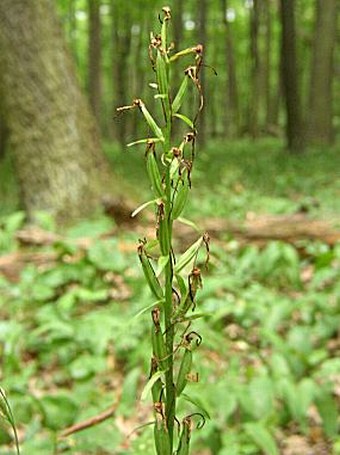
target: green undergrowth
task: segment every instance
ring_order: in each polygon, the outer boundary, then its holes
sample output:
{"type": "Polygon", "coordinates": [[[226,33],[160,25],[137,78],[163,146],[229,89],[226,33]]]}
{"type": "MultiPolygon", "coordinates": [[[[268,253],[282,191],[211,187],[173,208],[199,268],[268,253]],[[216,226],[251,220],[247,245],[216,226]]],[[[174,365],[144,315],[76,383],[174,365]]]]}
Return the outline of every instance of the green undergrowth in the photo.
{"type": "MultiPolygon", "coordinates": [[[[303,154],[295,156],[288,153],[284,148],[281,140],[270,138],[254,141],[246,139],[229,142],[210,142],[202,149],[198,143],[196,167],[193,177],[194,192],[187,210],[191,217],[210,216],[217,216],[234,219],[244,218],[247,213],[291,214],[300,211],[308,212],[313,217],[328,218],[340,213],[340,161],[339,146],[309,149],[303,154]]],[[[117,172],[131,182],[132,192],[140,197],[147,185],[145,171],[141,162],[135,158],[136,151],[132,149],[121,149],[107,142],[105,149],[117,172]]],[[[145,199],[149,198],[146,192],[145,199]]]]}
{"type": "MultiPolygon", "coordinates": [[[[339,147],[309,149],[303,155],[294,156],[285,151],[281,140],[270,138],[254,141],[246,139],[229,142],[210,142],[203,149],[198,145],[197,161],[193,180],[195,188],[191,204],[188,208],[192,216],[219,216],[237,219],[244,217],[247,212],[282,214],[293,213],[302,207],[317,217],[330,217],[340,212],[340,180],[339,176],[340,162],[339,147]]],[[[115,172],[131,185],[125,189],[130,192],[131,197],[139,200],[142,194],[148,199],[146,170],[142,160],[136,158],[136,150],[124,148],[123,150],[111,142],[105,142],[104,150],[110,161],[115,172]]],[[[0,215],[6,215],[19,208],[19,196],[12,165],[8,156],[0,162],[0,215]]]]}
{"type": "MultiPolygon", "coordinates": [[[[116,237],[99,238],[112,228],[112,222],[105,218],[81,224],[65,232],[62,239],[47,247],[21,247],[14,236],[25,220],[22,213],[16,213],[1,220],[0,251],[1,256],[15,252],[41,254],[39,265],[28,264],[7,271],[7,278],[0,274],[0,386],[5,390],[14,415],[23,454],[44,455],[52,453],[103,454],[153,454],[151,428],[147,426],[128,437],[129,433],[153,417],[148,405],[149,397],[142,403],[138,400],[147,381],[150,354],[149,339],[149,307],[153,300],[144,282],[135,252],[137,234],[127,232],[116,237]],[[115,415],[101,424],[63,439],[57,437],[64,428],[100,413],[118,400],[122,393],[115,415]],[[78,241],[86,236],[87,243],[78,241]]],[[[339,399],[340,363],[339,359],[340,293],[340,248],[310,241],[298,249],[283,242],[270,242],[262,249],[252,246],[241,247],[236,241],[212,242],[211,259],[197,303],[197,312],[207,314],[195,322],[195,330],[204,335],[197,370],[199,381],[188,384],[187,401],[211,418],[203,431],[193,437],[194,454],[235,455],[284,454],[291,441],[302,441],[311,453],[340,454],[339,423],[339,399]]],[[[10,455],[14,451],[12,429],[2,422],[0,429],[0,453],[10,455]]],[[[53,230],[53,222],[41,214],[42,227],[53,230]]]]}

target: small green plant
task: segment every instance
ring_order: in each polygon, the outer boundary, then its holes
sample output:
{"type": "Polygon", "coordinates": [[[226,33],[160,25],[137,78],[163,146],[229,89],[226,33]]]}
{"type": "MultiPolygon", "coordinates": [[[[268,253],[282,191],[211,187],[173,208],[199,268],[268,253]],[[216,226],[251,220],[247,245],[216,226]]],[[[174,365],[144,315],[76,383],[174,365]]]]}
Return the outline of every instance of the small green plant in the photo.
{"type": "Polygon", "coordinates": [[[169,7],[164,7],[160,16],[161,26],[161,35],[151,35],[149,55],[156,78],[156,82],[149,85],[157,92],[155,96],[156,103],[160,103],[163,120],[157,121],[156,113],[152,116],[142,99],[135,99],[131,105],[118,108],[119,111],[136,108],[140,110],[151,132],[150,137],[133,142],[127,145],[146,144],[146,169],[155,198],[136,209],[133,216],[148,206],[153,206],[155,210],[156,237],[151,241],[141,240],[137,250],[146,280],[155,300],[152,306],[152,354],[150,378],[143,392],[144,397],[151,390],[155,417],[154,430],[155,449],[158,455],[176,454],[181,455],[188,454],[194,419],[198,419],[197,428],[204,424],[206,414],[203,410],[186,415],[179,422],[177,400],[183,398],[190,400],[183,392],[188,382],[198,380],[197,375],[192,372],[192,360],[193,352],[201,343],[202,337],[191,328],[192,321],[200,315],[190,313],[196,309],[196,293],[202,285],[201,273],[198,262],[199,249],[205,245],[208,259],[209,241],[207,234],[202,235],[179,257],[175,252],[173,241],[173,224],[175,220],[188,222],[180,217],[186,204],[191,184],[191,175],[195,156],[196,120],[203,105],[203,99],[199,76],[202,65],[203,46],[198,45],[176,53],[172,53],[173,45],[168,42],[168,26],[171,19],[171,13],[169,7]],[[171,80],[173,64],[188,56],[193,57],[193,61],[184,71],[184,78],[178,90],[174,95],[171,85],[171,80]],[[197,90],[197,110],[193,120],[179,112],[188,93],[188,87],[191,82],[197,90]],[[173,121],[179,121],[185,125],[186,131],[182,141],[173,146],[173,121]],[[176,424],[180,427],[179,436],[174,432],[176,424]]]}
{"type": "Polygon", "coordinates": [[[17,455],[20,455],[19,441],[16,429],[14,417],[8,400],[4,391],[0,386],[0,419],[4,420],[5,423],[9,424],[12,429],[14,436],[14,440],[16,448],[17,455]]]}

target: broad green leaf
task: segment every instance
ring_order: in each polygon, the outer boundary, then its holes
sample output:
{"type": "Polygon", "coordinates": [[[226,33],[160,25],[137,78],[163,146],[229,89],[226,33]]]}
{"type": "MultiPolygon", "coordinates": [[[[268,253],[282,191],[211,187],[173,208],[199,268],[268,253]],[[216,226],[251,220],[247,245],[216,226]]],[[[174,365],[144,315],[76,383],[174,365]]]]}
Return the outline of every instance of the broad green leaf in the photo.
{"type": "Polygon", "coordinates": [[[23,224],[26,217],[26,213],[22,211],[18,211],[13,213],[5,218],[4,219],[2,225],[3,223],[6,232],[13,233],[19,229],[23,224]]]}
{"type": "Polygon", "coordinates": [[[245,397],[244,401],[246,401],[250,404],[248,409],[253,416],[257,418],[264,418],[273,412],[274,408],[274,402],[273,385],[271,379],[267,376],[262,376],[258,377],[255,377],[250,383],[248,387],[248,392],[245,397]]]}
{"type": "Polygon", "coordinates": [[[106,271],[107,270],[118,272],[124,271],[127,265],[126,258],[118,248],[118,243],[116,239],[105,239],[94,243],[90,246],[87,253],[90,261],[93,264],[100,270],[106,271]]]}
{"type": "Polygon", "coordinates": [[[57,395],[44,396],[40,399],[40,403],[43,414],[43,418],[45,426],[53,431],[57,431],[67,427],[75,422],[76,417],[78,413],[78,407],[72,399],[69,394],[61,394],[57,395]]]}
{"type": "Polygon", "coordinates": [[[10,433],[10,426],[4,420],[0,418],[0,446],[5,445],[11,444],[12,442],[12,437],[10,433]]]}
{"type": "Polygon", "coordinates": [[[322,420],[323,427],[326,434],[329,438],[333,438],[337,436],[339,428],[338,419],[339,414],[338,411],[338,406],[336,402],[336,397],[326,390],[322,390],[317,399],[316,400],[316,405],[322,420]]]}
{"type": "Polygon", "coordinates": [[[84,354],[75,359],[75,360],[68,365],[68,369],[72,378],[76,380],[82,380],[87,379],[94,375],[104,371],[107,369],[106,360],[104,356],[84,354]]]}
{"type": "Polygon", "coordinates": [[[259,423],[247,423],[243,426],[247,434],[266,455],[279,455],[278,447],[275,440],[267,428],[265,428],[263,424],[259,423]]]}

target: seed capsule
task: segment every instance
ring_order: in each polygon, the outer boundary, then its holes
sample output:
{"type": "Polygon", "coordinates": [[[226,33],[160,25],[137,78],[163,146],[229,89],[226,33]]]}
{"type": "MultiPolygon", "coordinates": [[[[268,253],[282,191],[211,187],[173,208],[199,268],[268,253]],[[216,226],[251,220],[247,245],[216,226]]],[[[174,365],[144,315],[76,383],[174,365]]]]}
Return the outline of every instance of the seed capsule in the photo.
{"type": "Polygon", "coordinates": [[[160,312],[159,308],[155,308],[152,312],[153,325],[152,330],[152,340],[153,352],[160,369],[165,371],[168,367],[167,351],[164,339],[162,333],[160,323],[160,312]]]}
{"type": "Polygon", "coordinates": [[[186,74],[185,76],[178,91],[172,104],[172,112],[173,114],[177,113],[181,106],[184,99],[185,94],[187,90],[188,84],[188,77],[186,74]]]}
{"type": "Polygon", "coordinates": [[[176,390],[177,396],[180,396],[186,385],[188,380],[188,375],[190,372],[192,365],[192,353],[190,348],[189,347],[185,349],[180,367],[178,374],[176,385],[176,390]]]}
{"type": "MultiPolygon", "coordinates": [[[[163,389],[163,384],[160,378],[153,384],[151,391],[154,404],[155,403],[160,402],[163,389]]],[[[157,372],[158,368],[158,362],[155,357],[152,357],[151,362],[150,374],[150,378],[157,372]]]]}
{"type": "Polygon", "coordinates": [[[160,413],[156,411],[156,421],[154,427],[154,437],[157,455],[171,455],[170,442],[169,434],[166,426],[166,422],[164,416],[160,413]]]}
{"type": "Polygon", "coordinates": [[[197,241],[193,244],[181,255],[174,268],[175,273],[178,273],[192,261],[193,261],[196,256],[197,256],[199,248],[201,247],[203,240],[201,236],[197,241]]]}
{"type": "Polygon", "coordinates": [[[163,256],[168,256],[170,251],[170,241],[169,234],[168,223],[165,217],[164,208],[164,204],[162,201],[158,206],[158,227],[157,234],[160,246],[161,251],[163,256]]]}
{"type": "Polygon", "coordinates": [[[156,197],[162,197],[164,196],[164,192],[162,186],[162,181],[161,176],[155,156],[152,150],[147,155],[147,161],[146,166],[149,179],[151,183],[152,188],[156,197]]]}
{"type": "Polygon", "coordinates": [[[157,278],[154,270],[145,251],[143,242],[138,247],[138,255],[141,262],[143,271],[148,284],[150,289],[158,301],[163,299],[163,291],[161,286],[157,278]]]}
{"type": "Polygon", "coordinates": [[[157,80],[159,89],[159,93],[167,96],[168,94],[168,80],[167,73],[166,64],[160,52],[157,53],[156,62],[156,66],[157,80]]]}
{"type": "Polygon", "coordinates": [[[172,218],[174,220],[178,218],[181,214],[186,204],[188,196],[189,191],[189,187],[186,181],[178,188],[177,192],[173,206],[172,213],[171,212],[172,218]]]}
{"type": "Polygon", "coordinates": [[[183,421],[182,424],[183,426],[176,455],[188,455],[189,453],[189,448],[191,436],[191,432],[192,422],[190,417],[186,417],[183,421]]]}

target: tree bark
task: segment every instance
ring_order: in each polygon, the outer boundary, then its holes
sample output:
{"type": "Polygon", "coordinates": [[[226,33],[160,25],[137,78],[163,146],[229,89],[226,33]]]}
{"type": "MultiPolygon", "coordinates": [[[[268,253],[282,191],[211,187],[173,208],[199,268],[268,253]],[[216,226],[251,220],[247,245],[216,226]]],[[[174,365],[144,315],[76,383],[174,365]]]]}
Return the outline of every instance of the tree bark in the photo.
{"type": "Polygon", "coordinates": [[[87,102],[78,85],[72,60],[64,42],[54,9],[54,0],[38,0],[27,2],[20,0],[0,0],[0,67],[0,90],[3,94],[7,123],[11,136],[11,150],[21,190],[23,204],[30,217],[37,210],[49,211],[60,220],[70,220],[91,214],[98,209],[100,200],[104,191],[108,191],[109,180],[112,176],[108,163],[101,152],[98,132],[87,102]]]}
{"type": "Polygon", "coordinates": [[[99,126],[101,123],[101,94],[102,90],[101,77],[101,29],[100,8],[101,0],[88,0],[89,22],[89,34],[88,57],[88,88],[90,104],[92,109],[99,126]]]}
{"type": "Polygon", "coordinates": [[[315,144],[330,144],[334,138],[332,124],[332,100],[333,58],[336,39],[337,7],[337,0],[316,0],[316,22],[315,27],[311,74],[310,97],[309,102],[307,134],[308,141],[315,144]]]}
{"type": "Polygon", "coordinates": [[[295,15],[295,0],[281,0],[281,19],[282,29],[281,52],[281,60],[282,78],[284,91],[286,110],[286,132],[288,149],[295,154],[303,151],[303,132],[300,105],[300,96],[298,84],[298,73],[296,53],[295,15]]]}
{"type": "Polygon", "coordinates": [[[8,140],[8,130],[4,120],[4,116],[0,109],[0,162],[5,155],[6,147],[8,140]]]}

